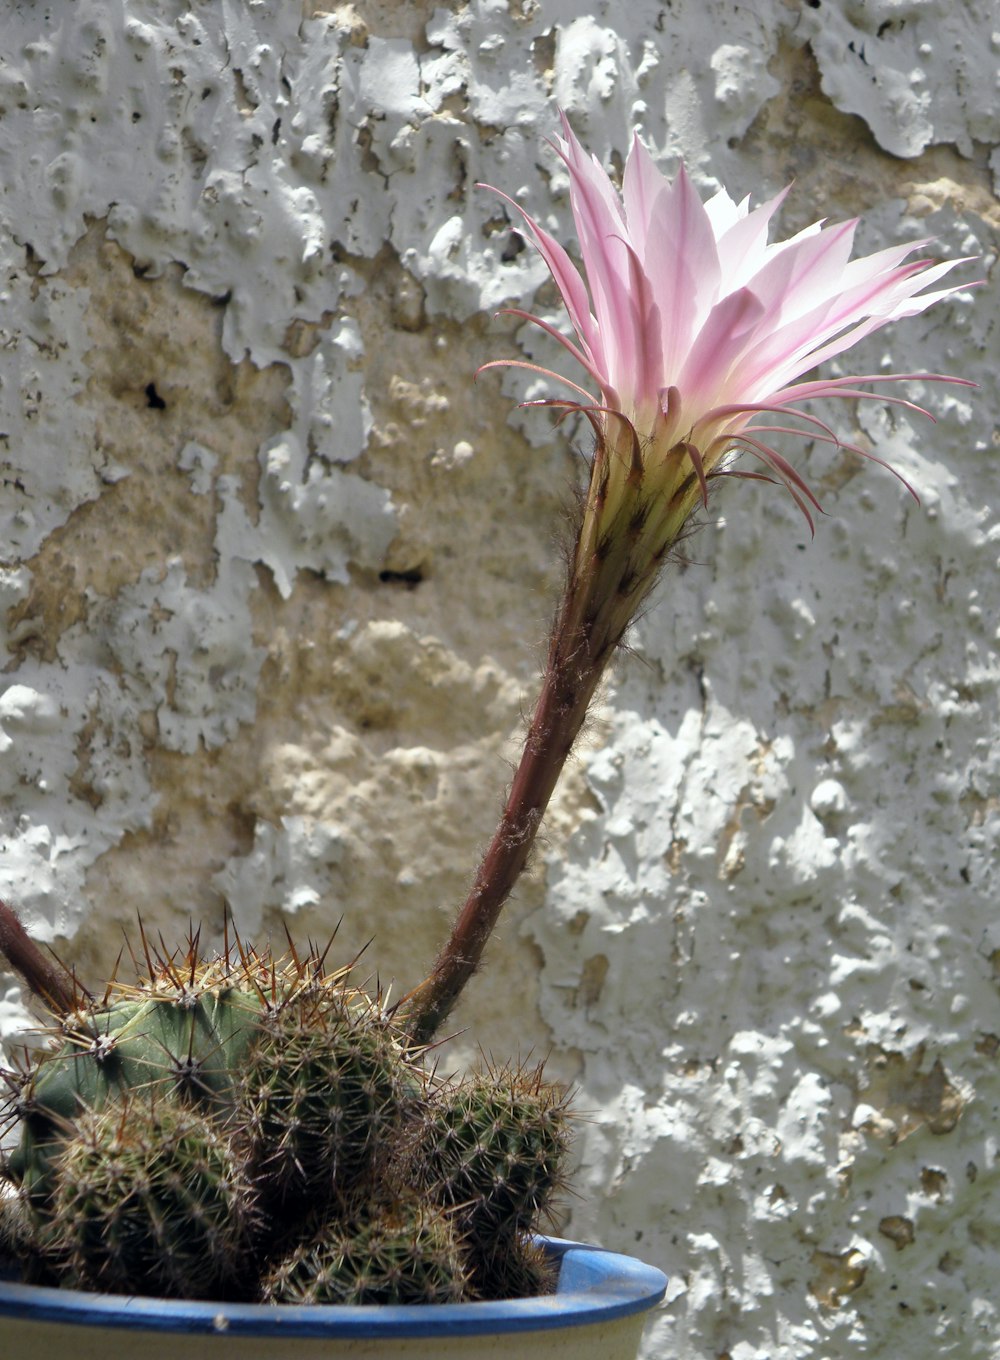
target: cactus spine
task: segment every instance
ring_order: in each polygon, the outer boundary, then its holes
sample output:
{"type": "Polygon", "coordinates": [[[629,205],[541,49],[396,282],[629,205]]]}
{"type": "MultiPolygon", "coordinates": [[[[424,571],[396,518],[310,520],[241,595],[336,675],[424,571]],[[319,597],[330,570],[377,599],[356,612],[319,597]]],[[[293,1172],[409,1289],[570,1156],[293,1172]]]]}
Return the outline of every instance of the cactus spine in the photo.
{"type": "Polygon", "coordinates": [[[396,1032],[377,1006],[363,994],[332,990],[297,995],[262,1018],[251,1044],[237,1091],[239,1118],[262,1188],[270,1199],[283,1203],[306,1198],[314,1206],[348,1195],[370,1170],[377,1148],[384,1146],[402,1116],[407,1060],[396,1032]]]}
{"type": "Polygon", "coordinates": [[[95,1111],[143,1092],[150,1100],[159,1094],[203,1107],[224,1110],[231,1103],[232,1071],[238,1071],[259,1018],[260,1002],[256,993],[233,987],[183,1000],[162,995],[124,999],[75,1015],[57,1050],[44,1055],[27,1073],[11,1079],[15,1089],[15,1107],[24,1127],[21,1146],[10,1158],[10,1168],[33,1203],[43,1207],[50,1188],[50,1160],[63,1144],[64,1130],[82,1111],[95,1111]]]}
{"type": "Polygon", "coordinates": [[[552,1283],[530,1241],[530,1233],[551,1211],[554,1199],[564,1184],[563,1165],[570,1141],[566,1094],[544,1081],[540,1065],[533,1069],[505,1067],[486,1070],[438,1091],[429,1105],[415,1153],[418,1165],[415,1175],[435,1201],[450,1207],[468,1245],[472,1284],[480,1297],[503,1298],[526,1287],[530,1293],[545,1292],[552,1283]]]}

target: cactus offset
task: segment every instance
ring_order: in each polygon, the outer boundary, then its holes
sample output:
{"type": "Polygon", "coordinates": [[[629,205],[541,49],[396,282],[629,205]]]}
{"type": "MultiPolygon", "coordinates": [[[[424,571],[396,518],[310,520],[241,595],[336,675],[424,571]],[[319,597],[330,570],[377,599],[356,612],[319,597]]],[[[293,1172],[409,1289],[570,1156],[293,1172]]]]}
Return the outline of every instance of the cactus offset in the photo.
{"type": "Polygon", "coordinates": [[[439,1089],[428,1103],[422,1126],[410,1147],[411,1166],[408,1175],[437,1202],[450,1207],[466,1243],[471,1287],[479,1298],[505,1298],[521,1292],[547,1292],[552,1286],[551,1276],[531,1246],[530,1234],[551,1211],[555,1194],[564,1186],[563,1164],[569,1143],[569,1119],[566,1094],[543,1080],[541,1068],[491,1068],[439,1089]]]}
{"type": "Polygon", "coordinates": [[[306,1304],[390,1304],[459,1302],[468,1296],[468,1271],[465,1256],[452,1218],[438,1206],[422,1204],[413,1197],[386,1205],[378,1204],[366,1208],[357,1218],[327,1223],[312,1242],[302,1245],[274,1267],[263,1283],[262,1297],[268,1302],[306,1304]]]}
{"type": "Polygon", "coordinates": [[[431,1103],[420,1137],[419,1153],[424,1163],[423,1175],[429,1192],[442,1203],[454,1205],[471,1234],[489,1242],[496,1233],[528,1230],[546,1212],[562,1183],[561,1165],[568,1146],[568,1113],[565,1095],[543,1080],[541,1066],[531,1070],[509,1068],[489,1069],[439,1091],[431,1103]]]}
{"type": "Polygon", "coordinates": [[[78,1288],[196,1298],[230,1294],[237,1285],[255,1223],[253,1188],[231,1145],[210,1118],[170,1097],[121,1101],[79,1116],[75,1137],[67,1141],[55,1164],[51,1212],[40,1237],[45,1251],[66,1283],[78,1288]]]}
{"type": "Polygon", "coordinates": [[[371,1169],[376,1150],[385,1144],[401,1119],[406,1085],[407,1060],[399,1036],[378,1005],[363,993],[343,988],[311,991],[293,997],[264,1016],[254,1036],[238,1089],[238,1118],[261,1184],[269,1198],[281,1202],[306,1198],[314,1205],[347,1195],[371,1169]]]}

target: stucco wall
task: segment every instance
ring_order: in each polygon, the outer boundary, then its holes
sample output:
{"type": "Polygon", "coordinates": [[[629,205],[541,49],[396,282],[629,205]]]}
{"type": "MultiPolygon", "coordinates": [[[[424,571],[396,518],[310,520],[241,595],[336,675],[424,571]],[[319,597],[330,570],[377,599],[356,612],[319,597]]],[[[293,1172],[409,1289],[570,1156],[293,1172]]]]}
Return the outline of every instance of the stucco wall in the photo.
{"type": "MultiPolygon", "coordinates": [[[[766,197],[794,178],[782,228],[863,213],[862,247],[933,234],[942,253],[982,255],[967,277],[991,277],[1000,215],[1000,34],[990,0],[818,0],[737,5],[730,0],[529,0],[296,6],[288,0],[79,0],[74,5],[4,2],[0,91],[0,583],[6,690],[0,697],[1,892],[91,980],[109,967],[136,912],[170,939],[198,919],[217,932],[225,900],[244,933],[324,937],[338,923],[345,958],[374,936],[370,969],[406,988],[429,962],[491,828],[531,690],[561,569],[557,536],[580,464],[573,438],[513,403],[542,390],[523,376],[471,378],[479,363],[519,352],[566,368],[554,345],[494,311],[509,302],[559,314],[543,267],[478,180],[502,186],[558,233],[570,231],[565,177],[546,145],[560,105],[605,164],[620,165],[634,126],[668,169],[683,155],[699,186],[766,197]]],[[[455,1062],[474,1050],[552,1052],[551,1069],[579,1085],[581,1168],[566,1230],[651,1259],[671,1275],[667,1304],[646,1339],[656,1360],[988,1357],[1000,1343],[1000,1273],[998,779],[996,292],[988,285],[873,339],[850,362],[850,372],[946,370],[979,380],[979,392],[917,385],[936,426],[874,404],[828,413],[840,431],[892,461],[920,491],[918,506],[893,478],[850,457],[793,445],[825,503],[815,539],[773,488],[731,484],[637,629],[548,821],[546,840],[461,1011],[455,1062]]],[[[14,979],[0,974],[0,1028],[9,1035],[27,1020],[14,979]]]]}

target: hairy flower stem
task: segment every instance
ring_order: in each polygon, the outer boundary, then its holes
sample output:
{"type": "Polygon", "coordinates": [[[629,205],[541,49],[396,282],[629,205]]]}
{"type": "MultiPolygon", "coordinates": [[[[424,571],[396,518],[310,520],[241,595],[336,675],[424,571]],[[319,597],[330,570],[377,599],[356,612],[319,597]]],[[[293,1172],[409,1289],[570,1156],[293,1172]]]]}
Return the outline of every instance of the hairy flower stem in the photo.
{"type": "Polygon", "coordinates": [[[54,960],[47,957],[35,942],[31,940],[11,908],[0,899],[0,953],[22,977],[32,991],[56,1015],[69,1015],[79,1003],[81,990],[69,973],[54,960]]]}
{"type": "Polygon", "coordinates": [[[609,653],[595,655],[583,628],[574,629],[567,637],[563,618],[559,620],[540,693],[521,757],[503,812],[491,843],[479,867],[474,884],[430,975],[411,1002],[409,1028],[414,1043],[427,1044],[448,1016],[467,981],[476,970],[501,910],[527,861],[545,811],[564,764],[580,730],[609,653]]]}
{"type": "Polygon", "coordinates": [[[613,513],[608,514],[604,496],[609,448],[599,442],[589,498],[567,589],[554,627],[542,684],[521,757],[500,821],[466,900],[430,975],[408,1000],[409,1034],[416,1044],[428,1044],[448,1016],[462,990],[475,971],[504,904],[526,864],[543,817],[566,760],[581,729],[602,674],[635,613],[655,581],[667,546],[654,554],[641,547],[651,507],[638,472],[619,488],[613,513]],[[590,507],[599,501],[606,529],[595,535],[590,507]]]}

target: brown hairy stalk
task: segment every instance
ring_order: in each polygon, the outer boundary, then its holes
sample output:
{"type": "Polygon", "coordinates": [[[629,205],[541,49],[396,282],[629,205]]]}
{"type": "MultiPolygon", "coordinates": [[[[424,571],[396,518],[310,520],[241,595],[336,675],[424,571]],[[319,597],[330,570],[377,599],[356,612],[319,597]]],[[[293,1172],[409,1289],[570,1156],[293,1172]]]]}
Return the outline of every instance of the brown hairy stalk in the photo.
{"type": "Polygon", "coordinates": [[[12,909],[0,899],[0,952],[21,976],[35,995],[57,1016],[69,1015],[79,1004],[82,990],[68,971],[39,947],[26,932],[12,909]]]}

